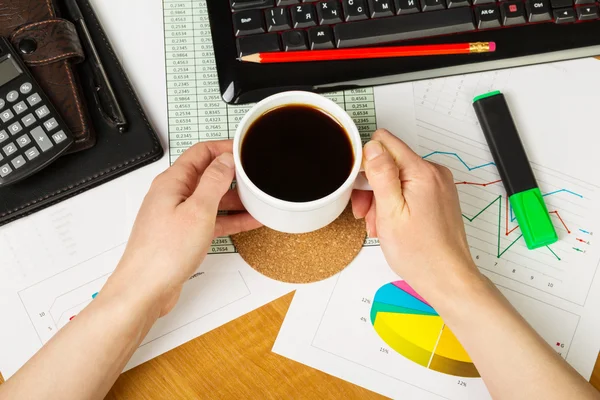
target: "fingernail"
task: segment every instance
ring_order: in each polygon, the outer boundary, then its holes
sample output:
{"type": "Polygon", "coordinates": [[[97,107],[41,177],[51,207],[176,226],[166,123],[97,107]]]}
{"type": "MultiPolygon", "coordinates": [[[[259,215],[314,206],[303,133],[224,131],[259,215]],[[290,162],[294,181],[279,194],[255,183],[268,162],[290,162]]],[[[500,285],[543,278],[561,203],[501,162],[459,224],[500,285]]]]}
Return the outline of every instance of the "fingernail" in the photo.
{"type": "Polygon", "coordinates": [[[230,168],[234,168],[234,164],[235,166],[233,155],[229,153],[225,153],[218,157],[219,162],[230,168]]]}
{"type": "Polygon", "coordinates": [[[371,231],[369,223],[367,221],[366,225],[367,235],[370,239],[371,235],[371,231]]]}
{"type": "Polygon", "coordinates": [[[370,161],[380,156],[384,151],[383,147],[380,142],[376,141],[370,141],[365,145],[364,150],[364,154],[367,161],[370,161]]]}

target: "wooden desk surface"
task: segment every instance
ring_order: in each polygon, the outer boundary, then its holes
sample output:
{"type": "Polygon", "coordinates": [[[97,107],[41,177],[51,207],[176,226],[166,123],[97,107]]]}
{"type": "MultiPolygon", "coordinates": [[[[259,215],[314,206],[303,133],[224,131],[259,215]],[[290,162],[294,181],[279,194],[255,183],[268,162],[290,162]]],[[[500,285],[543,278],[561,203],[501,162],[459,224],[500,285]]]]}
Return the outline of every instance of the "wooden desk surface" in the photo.
{"type": "MultiPolygon", "coordinates": [[[[383,397],[337,378],[272,353],[271,350],[293,296],[290,294],[238,319],[123,374],[108,395],[106,400],[135,399],[231,399],[250,398],[273,399],[287,398],[302,399],[382,399],[383,397]]],[[[596,363],[591,382],[600,391],[600,362],[596,363]]]]}

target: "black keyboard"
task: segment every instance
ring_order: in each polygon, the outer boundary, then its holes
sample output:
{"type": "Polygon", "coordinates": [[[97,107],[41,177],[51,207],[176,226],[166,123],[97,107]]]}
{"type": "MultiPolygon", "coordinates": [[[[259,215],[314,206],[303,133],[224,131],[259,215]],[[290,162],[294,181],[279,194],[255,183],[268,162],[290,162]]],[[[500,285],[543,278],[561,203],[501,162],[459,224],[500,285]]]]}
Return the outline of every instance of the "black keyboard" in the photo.
{"type": "Polygon", "coordinates": [[[207,0],[221,92],[228,103],[254,102],[279,91],[297,89],[322,92],[421,79],[590,56],[600,55],[600,16],[598,3],[593,0],[520,0],[514,1],[472,0],[207,0]],[[389,59],[258,65],[237,61],[240,56],[261,52],[272,52],[344,48],[366,46],[474,42],[495,41],[497,45],[496,53],[389,59]]]}

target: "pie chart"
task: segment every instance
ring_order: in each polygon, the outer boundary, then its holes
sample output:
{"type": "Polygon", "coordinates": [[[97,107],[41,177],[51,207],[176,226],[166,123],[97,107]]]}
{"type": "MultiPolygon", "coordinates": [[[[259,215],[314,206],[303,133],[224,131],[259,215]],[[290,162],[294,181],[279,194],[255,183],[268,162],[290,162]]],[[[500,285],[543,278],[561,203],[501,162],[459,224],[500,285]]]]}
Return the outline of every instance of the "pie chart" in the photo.
{"type": "Polygon", "coordinates": [[[469,356],[452,332],[433,308],[404,281],[396,281],[383,286],[377,291],[371,308],[370,319],[376,332],[393,350],[410,360],[429,369],[451,375],[463,377],[481,377],[469,356]]]}

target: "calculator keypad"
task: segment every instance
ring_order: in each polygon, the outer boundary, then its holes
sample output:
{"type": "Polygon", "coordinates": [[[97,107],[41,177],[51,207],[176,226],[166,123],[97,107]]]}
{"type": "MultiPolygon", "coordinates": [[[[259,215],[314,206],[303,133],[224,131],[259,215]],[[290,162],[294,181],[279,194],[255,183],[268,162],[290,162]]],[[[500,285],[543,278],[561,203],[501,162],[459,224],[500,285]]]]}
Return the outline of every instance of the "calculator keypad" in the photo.
{"type": "Polygon", "coordinates": [[[0,178],[10,180],[19,171],[27,170],[26,166],[35,161],[39,166],[39,162],[52,157],[55,152],[64,149],[64,142],[68,141],[69,137],[65,132],[66,130],[52,113],[40,94],[36,92],[36,85],[25,81],[13,86],[16,90],[8,90],[3,92],[0,87],[0,178]]]}

